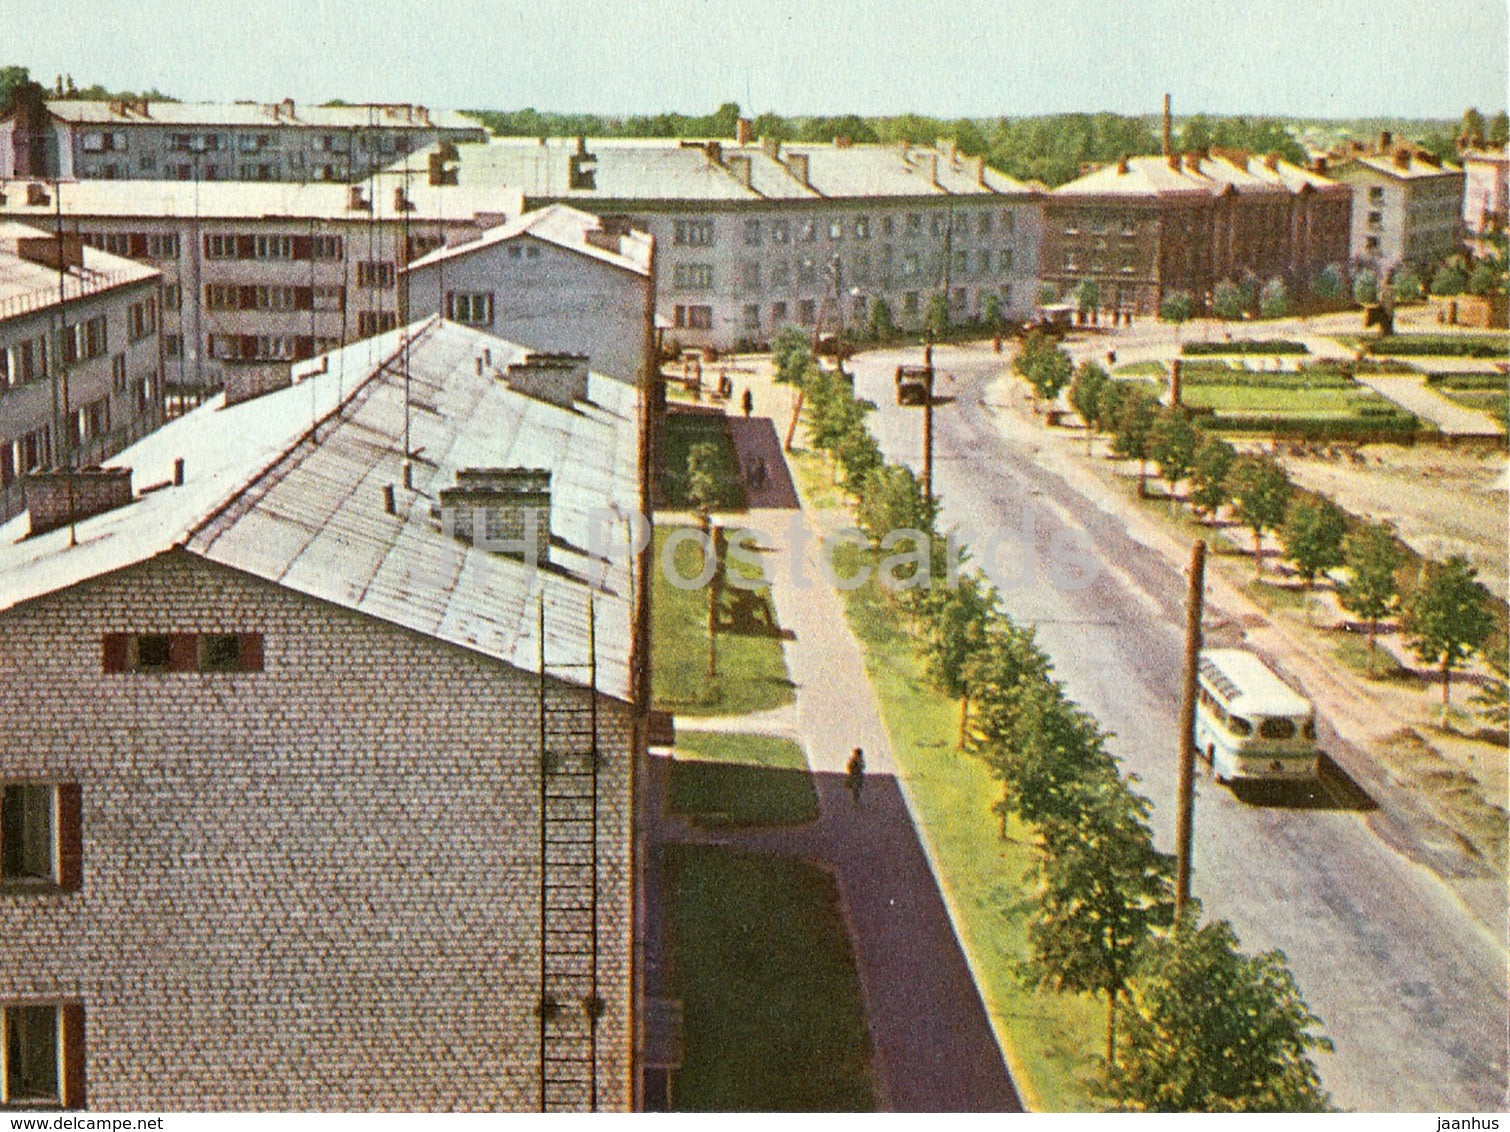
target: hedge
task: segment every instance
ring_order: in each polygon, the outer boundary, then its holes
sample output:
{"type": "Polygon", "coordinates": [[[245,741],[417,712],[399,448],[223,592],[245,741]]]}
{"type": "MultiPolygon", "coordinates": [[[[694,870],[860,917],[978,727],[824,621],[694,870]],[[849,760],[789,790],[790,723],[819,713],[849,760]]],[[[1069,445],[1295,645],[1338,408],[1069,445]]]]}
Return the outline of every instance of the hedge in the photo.
{"type": "Polygon", "coordinates": [[[1221,342],[1186,342],[1181,347],[1182,354],[1189,356],[1232,354],[1261,354],[1266,355],[1289,354],[1307,354],[1311,351],[1300,341],[1272,339],[1268,340],[1241,339],[1221,342]]]}
{"type": "Polygon", "coordinates": [[[1362,443],[1378,440],[1413,440],[1419,428],[1419,420],[1412,414],[1396,410],[1391,415],[1375,414],[1337,417],[1214,414],[1202,421],[1203,426],[1215,431],[1256,433],[1312,439],[1347,440],[1362,443]]]}
{"type": "Polygon", "coordinates": [[[1510,338],[1480,336],[1410,335],[1379,336],[1365,344],[1368,352],[1375,354],[1402,356],[1449,356],[1483,358],[1501,358],[1510,356],[1510,338]]]}
{"type": "Polygon", "coordinates": [[[1450,390],[1504,392],[1510,385],[1510,377],[1502,373],[1448,372],[1427,375],[1426,383],[1450,390]]]}

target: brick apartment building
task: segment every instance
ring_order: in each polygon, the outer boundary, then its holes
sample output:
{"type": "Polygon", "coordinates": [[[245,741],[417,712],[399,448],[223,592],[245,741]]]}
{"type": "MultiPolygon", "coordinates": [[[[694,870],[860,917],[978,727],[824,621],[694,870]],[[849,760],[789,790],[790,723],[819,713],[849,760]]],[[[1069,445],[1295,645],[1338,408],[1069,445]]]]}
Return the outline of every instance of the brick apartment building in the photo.
{"type": "Polygon", "coordinates": [[[72,540],[52,499],[0,529],[0,926],[0,1017],[7,1034],[0,1104],[111,1110],[484,1110],[626,1108],[632,1103],[631,782],[639,749],[636,700],[644,688],[631,567],[593,555],[592,508],[634,509],[640,499],[638,389],[558,356],[540,356],[474,329],[430,319],[407,345],[393,332],[292,370],[293,385],[227,407],[218,397],[117,454],[118,473],[101,473],[72,540]],[[535,556],[487,545],[534,518],[542,535],[535,556]]]}
{"type": "MultiPolygon", "coordinates": [[[[990,295],[996,295],[1011,318],[1031,313],[1039,248],[1041,212],[1036,191],[941,143],[937,147],[749,142],[747,122],[734,142],[625,139],[491,139],[486,146],[460,146],[458,177],[462,186],[517,185],[530,209],[562,201],[605,218],[623,219],[655,238],[658,314],[668,337],[690,347],[766,343],[784,325],[833,329],[864,324],[873,298],[885,299],[898,326],[920,327],[930,295],[947,292],[953,319],[979,317],[990,295]]],[[[399,164],[421,173],[430,155],[422,152],[399,164]]]]}
{"type": "Polygon", "coordinates": [[[1294,294],[1306,291],[1324,266],[1348,263],[1351,192],[1345,186],[1283,160],[1234,151],[1126,158],[1098,169],[1045,195],[1041,278],[1071,298],[1084,280],[1096,281],[1103,309],[1148,315],[1156,312],[1165,294],[1181,290],[1204,304],[1221,280],[1282,278],[1294,294]]]}
{"type": "MultiPolygon", "coordinates": [[[[395,328],[399,321],[401,268],[446,243],[469,240],[522,212],[520,192],[497,186],[481,191],[429,183],[427,175],[407,179],[375,177],[360,185],[251,183],[198,184],[170,181],[0,182],[0,214],[54,232],[60,213],[63,230],[91,246],[147,263],[163,273],[162,332],[165,384],[193,391],[220,387],[226,370],[242,364],[304,359],[395,328]]],[[[555,256],[575,254],[553,247],[555,256]]]]}
{"type": "Polygon", "coordinates": [[[28,477],[59,467],[83,467],[104,460],[161,423],[163,410],[159,332],[160,274],[156,270],[29,226],[0,219],[0,522],[22,510],[28,477]]]}
{"type": "Polygon", "coordinates": [[[1462,249],[1465,177],[1463,169],[1405,143],[1398,143],[1385,131],[1372,148],[1355,148],[1325,160],[1328,174],[1353,188],[1351,259],[1356,266],[1371,268],[1383,278],[1404,265],[1426,270],[1443,258],[1462,249]]]}
{"type": "Polygon", "coordinates": [[[300,106],[292,98],[276,102],[189,103],[140,99],[105,100],[49,99],[43,87],[30,83],[14,93],[11,112],[0,120],[0,178],[140,180],[357,181],[405,154],[439,142],[484,142],[487,129],[466,115],[405,103],[300,106]]]}

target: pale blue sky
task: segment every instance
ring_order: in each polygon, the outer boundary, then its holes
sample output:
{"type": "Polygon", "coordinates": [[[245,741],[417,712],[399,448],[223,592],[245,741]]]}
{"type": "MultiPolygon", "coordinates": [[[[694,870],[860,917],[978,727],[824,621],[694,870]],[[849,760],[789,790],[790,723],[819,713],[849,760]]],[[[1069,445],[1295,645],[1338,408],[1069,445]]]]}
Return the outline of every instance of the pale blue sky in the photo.
{"type": "Polygon", "coordinates": [[[25,64],[44,82],[61,71],[118,88],[157,87],[186,99],[411,100],[439,107],[520,108],[604,112],[708,111],[729,99],[754,112],[883,114],[910,110],[947,116],[1021,114],[1067,110],[1157,111],[1164,90],[1173,92],[1176,114],[1196,111],[1340,115],[1456,116],[1470,103],[1487,110],[1505,107],[1510,36],[1505,0],[1138,0],[640,0],[198,0],[0,0],[0,62],[25,64]]]}

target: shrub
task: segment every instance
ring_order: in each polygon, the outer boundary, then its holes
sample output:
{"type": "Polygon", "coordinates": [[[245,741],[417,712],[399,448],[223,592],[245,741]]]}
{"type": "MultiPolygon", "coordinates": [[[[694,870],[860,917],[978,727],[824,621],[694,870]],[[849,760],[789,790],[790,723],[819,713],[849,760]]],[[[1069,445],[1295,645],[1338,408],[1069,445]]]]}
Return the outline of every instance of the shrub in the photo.
{"type": "Polygon", "coordinates": [[[1367,343],[1367,348],[1372,354],[1402,356],[1452,356],[1482,358],[1504,358],[1510,350],[1510,338],[1498,336],[1393,335],[1375,338],[1367,343]]]}
{"type": "Polygon", "coordinates": [[[1300,341],[1274,339],[1270,340],[1241,339],[1221,342],[1187,342],[1182,345],[1181,353],[1188,356],[1198,356],[1232,354],[1251,354],[1274,355],[1309,354],[1309,348],[1300,341]]]}

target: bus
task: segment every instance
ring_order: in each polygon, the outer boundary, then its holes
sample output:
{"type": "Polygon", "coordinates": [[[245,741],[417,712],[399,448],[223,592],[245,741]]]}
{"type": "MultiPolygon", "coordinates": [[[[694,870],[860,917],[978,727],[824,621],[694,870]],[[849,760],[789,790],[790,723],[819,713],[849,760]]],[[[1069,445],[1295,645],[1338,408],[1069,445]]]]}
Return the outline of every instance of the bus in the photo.
{"type": "Polygon", "coordinates": [[[1314,781],[1318,776],[1315,715],[1311,703],[1277,676],[1257,655],[1241,649],[1204,649],[1199,662],[1199,694],[1195,730],[1197,747],[1208,761],[1218,782],[1247,781],[1314,781]]]}

